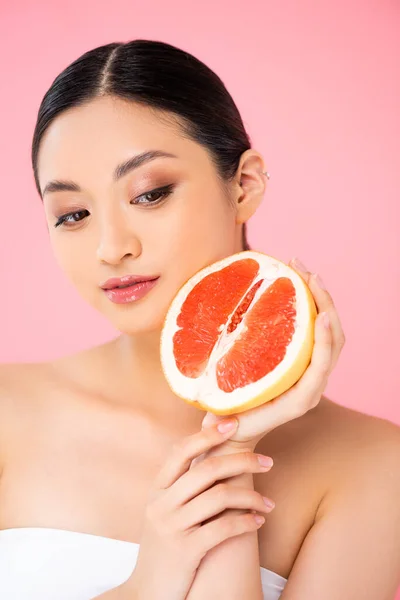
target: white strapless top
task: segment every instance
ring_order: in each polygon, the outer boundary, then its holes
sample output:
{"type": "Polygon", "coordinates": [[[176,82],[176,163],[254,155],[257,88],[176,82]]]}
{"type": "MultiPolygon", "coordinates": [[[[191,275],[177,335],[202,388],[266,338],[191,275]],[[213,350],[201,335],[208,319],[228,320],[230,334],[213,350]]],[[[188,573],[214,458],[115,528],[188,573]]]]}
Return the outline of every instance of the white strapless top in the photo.
{"type": "MultiPolygon", "coordinates": [[[[140,546],[135,543],[89,534],[49,528],[25,527],[0,530],[0,598],[6,600],[90,600],[124,583],[132,573],[135,567],[140,546]]],[[[279,600],[287,580],[275,573],[264,568],[260,568],[263,588],[263,600],[279,600]]]]}

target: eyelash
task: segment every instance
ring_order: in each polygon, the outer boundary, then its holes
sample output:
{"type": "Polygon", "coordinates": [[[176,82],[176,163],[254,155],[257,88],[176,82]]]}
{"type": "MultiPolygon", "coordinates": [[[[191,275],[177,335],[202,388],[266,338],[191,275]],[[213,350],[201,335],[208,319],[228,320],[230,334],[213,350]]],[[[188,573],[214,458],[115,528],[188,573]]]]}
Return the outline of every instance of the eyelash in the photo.
{"type": "MultiPolygon", "coordinates": [[[[173,192],[174,186],[175,185],[171,184],[166,186],[160,187],[140,195],[136,198],[133,198],[129,203],[139,205],[142,204],[146,204],[149,206],[156,206],[160,204],[173,192]],[[153,194],[161,194],[161,198],[154,201],[143,202],[139,202],[139,199],[149,196],[153,194]]],[[[82,210],[80,211],[74,211],[60,216],[54,226],[56,228],[60,226],[70,227],[82,220],[86,216],[90,214],[87,210],[82,210]],[[66,220],[70,217],[75,217],[78,216],[77,220],[72,221],[72,223],[66,220]],[[83,215],[85,216],[79,219],[79,215],[83,215]]]]}

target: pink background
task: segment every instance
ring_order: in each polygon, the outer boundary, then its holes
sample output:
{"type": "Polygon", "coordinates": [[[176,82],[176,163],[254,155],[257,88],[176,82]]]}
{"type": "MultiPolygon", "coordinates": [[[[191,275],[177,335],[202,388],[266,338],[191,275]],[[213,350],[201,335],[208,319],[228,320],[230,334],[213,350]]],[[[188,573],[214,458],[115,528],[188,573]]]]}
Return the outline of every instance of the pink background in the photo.
{"type": "Polygon", "coordinates": [[[111,4],[94,0],[70,0],[64,3],[25,0],[0,6],[0,74],[1,187],[0,252],[1,283],[0,306],[1,332],[0,361],[39,361],[104,341],[116,334],[101,316],[85,305],[59,272],[51,255],[41,203],[35,191],[30,166],[30,143],[39,101],[56,74],[87,49],[113,41],[125,41],[139,37],[167,41],[196,54],[222,77],[238,104],[255,146],[263,152],[272,178],[264,204],[250,226],[251,245],[287,261],[296,254],[313,270],[319,271],[336,301],[348,342],[326,392],[335,402],[400,423],[399,307],[400,303],[400,210],[400,80],[398,68],[400,55],[400,4],[395,0],[301,0],[237,2],[227,0],[192,2],[186,0],[152,1],[113,0],[111,4]]]}

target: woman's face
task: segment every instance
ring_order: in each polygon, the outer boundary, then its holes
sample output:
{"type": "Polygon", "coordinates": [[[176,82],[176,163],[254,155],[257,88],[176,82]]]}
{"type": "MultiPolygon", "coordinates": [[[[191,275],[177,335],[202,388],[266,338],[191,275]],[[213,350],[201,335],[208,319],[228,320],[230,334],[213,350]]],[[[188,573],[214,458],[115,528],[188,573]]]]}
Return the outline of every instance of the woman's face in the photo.
{"type": "Polygon", "coordinates": [[[145,106],[115,98],[104,97],[84,106],[72,109],[57,117],[47,131],[42,141],[38,161],[38,172],[51,241],[57,261],[83,298],[108,318],[118,330],[131,334],[159,330],[171,301],[178,290],[188,278],[205,265],[240,250],[240,231],[234,202],[230,202],[207,152],[202,146],[184,137],[179,125],[161,118],[162,113],[145,106]],[[105,291],[102,286],[111,278],[128,277],[157,279],[151,283],[139,284],[119,292],[105,291]],[[126,164],[143,153],[157,153],[134,163],[126,164]]]}

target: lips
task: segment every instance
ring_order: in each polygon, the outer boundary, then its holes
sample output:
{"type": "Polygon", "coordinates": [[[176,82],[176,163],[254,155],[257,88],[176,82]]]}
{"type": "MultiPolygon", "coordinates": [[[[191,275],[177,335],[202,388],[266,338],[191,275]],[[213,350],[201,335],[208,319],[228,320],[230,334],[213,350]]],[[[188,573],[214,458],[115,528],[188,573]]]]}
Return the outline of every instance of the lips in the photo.
{"type": "Polygon", "coordinates": [[[148,276],[142,276],[128,275],[121,278],[112,278],[105,282],[101,287],[109,300],[115,304],[126,304],[138,301],[145,296],[157,283],[160,277],[148,276]]]}
{"type": "Polygon", "coordinates": [[[158,279],[158,276],[147,276],[131,275],[127,275],[120,278],[112,278],[108,280],[100,286],[103,290],[123,289],[131,286],[136,284],[149,282],[158,279]]]}

